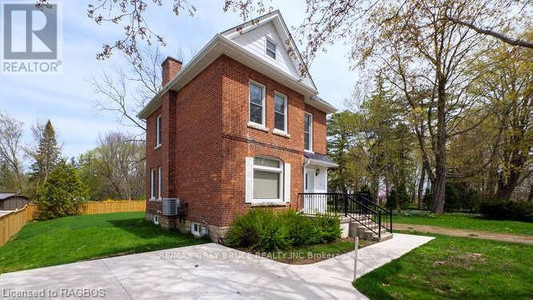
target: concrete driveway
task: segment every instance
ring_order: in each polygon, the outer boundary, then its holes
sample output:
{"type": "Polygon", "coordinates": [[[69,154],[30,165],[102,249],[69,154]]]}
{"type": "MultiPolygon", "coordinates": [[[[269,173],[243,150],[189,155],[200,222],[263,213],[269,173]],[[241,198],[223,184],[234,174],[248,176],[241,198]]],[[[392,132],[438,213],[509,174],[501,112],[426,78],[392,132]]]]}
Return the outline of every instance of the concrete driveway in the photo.
{"type": "MultiPolygon", "coordinates": [[[[365,298],[350,285],[353,279],[354,252],[310,265],[289,265],[235,250],[216,244],[207,244],[96,260],[4,274],[0,276],[0,291],[3,297],[15,296],[21,298],[29,298],[27,292],[37,293],[38,298],[62,298],[66,299],[93,298],[120,299],[154,299],[165,298],[196,299],[200,298],[219,299],[235,298],[270,299],[282,298],[289,299],[312,299],[325,298],[350,299],[365,298]]],[[[359,250],[358,277],[394,259],[431,240],[431,237],[400,234],[395,234],[392,239],[359,250]]]]}

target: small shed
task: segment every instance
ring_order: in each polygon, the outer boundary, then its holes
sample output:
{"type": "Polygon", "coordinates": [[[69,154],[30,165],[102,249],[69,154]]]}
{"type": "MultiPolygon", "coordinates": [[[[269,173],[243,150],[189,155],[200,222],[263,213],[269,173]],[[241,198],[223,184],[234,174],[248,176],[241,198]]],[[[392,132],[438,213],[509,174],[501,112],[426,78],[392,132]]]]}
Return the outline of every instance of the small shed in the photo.
{"type": "Polygon", "coordinates": [[[26,205],[31,203],[31,202],[27,197],[13,193],[4,193],[0,192],[0,210],[14,210],[23,208],[26,205]]]}

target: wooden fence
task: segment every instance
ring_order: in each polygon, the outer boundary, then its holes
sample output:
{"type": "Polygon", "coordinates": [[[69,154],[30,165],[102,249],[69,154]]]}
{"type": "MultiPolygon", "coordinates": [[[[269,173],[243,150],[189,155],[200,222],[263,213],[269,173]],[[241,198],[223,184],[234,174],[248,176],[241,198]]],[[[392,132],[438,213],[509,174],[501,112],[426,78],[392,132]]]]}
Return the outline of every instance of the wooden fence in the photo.
{"type": "MultiPolygon", "coordinates": [[[[0,246],[2,246],[28,222],[33,220],[38,209],[36,205],[30,204],[21,209],[0,217],[0,246]]],[[[130,212],[145,211],[146,203],[145,201],[105,201],[101,202],[88,202],[82,209],[81,214],[87,215],[124,212],[130,212]]]]}

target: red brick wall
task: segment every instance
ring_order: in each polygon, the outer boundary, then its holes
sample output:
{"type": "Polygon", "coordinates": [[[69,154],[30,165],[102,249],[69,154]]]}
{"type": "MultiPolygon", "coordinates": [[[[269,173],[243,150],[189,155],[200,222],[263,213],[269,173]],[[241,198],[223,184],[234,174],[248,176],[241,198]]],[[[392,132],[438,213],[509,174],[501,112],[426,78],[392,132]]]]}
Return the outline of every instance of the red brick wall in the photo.
{"type": "MultiPolygon", "coordinates": [[[[303,124],[304,112],[312,113],[314,122],[314,151],[320,153],[326,153],[325,127],[326,117],[325,113],[305,104],[303,96],[275,81],[255,71],[226,56],[222,56],[216,60],[174,96],[168,93],[163,98],[163,146],[155,151],[155,116],[160,113],[161,109],[148,118],[147,131],[147,195],[149,196],[150,168],[163,164],[163,197],[179,197],[182,202],[188,203],[188,220],[195,222],[206,222],[211,225],[223,226],[229,225],[236,215],[243,213],[251,207],[245,203],[245,157],[262,156],[272,156],[291,164],[291,203],[286,206],[298,209],[299,203],[297,194],[303,190],[303,124]],[[249,79],[251,79],[266,86],[266,125],[270,132],[265,132],[247,127],[249,116],[249,79]],[[274,90],[288,96],[288,110],[287,117],[289,138],[272,134],[274,126],[274,90]]],[[[161,210],[160,203],[148,203],[147,211],[152,213],[161,210]]]]}
{"type": "MultiPolygon", "coordinates": [[[[250,204],[245,204],[245,157],[264,156],[271,156],[291,164],[291,203],[286,207],[299,208],[298,193],[303,191],[303,165],[304,161],[303,152],[304,143],[303,138],[303,121],[305,109],[304,97],[281,84],[227,57],[223,57],[224,73],[222,98],[223,104],[223,110],[222,131],[224,136],[222,153],[224,157],[222,172],[223,183],[222,188],[222,204],[225,208],[221,216],[221,225],[228,225],[236,215],[244,213],[250,208],[250,204]],[[265,124],[269,131],[269,133],[246,126],[249,120],[249,85],[250,79],[266,87],[265,124]],[[287,95],[288,100],[287,121],[289,138],[273,134],[274,122],[274,91],[287,95]]],[[[317,133],[321,132],[320,128],[317,133]]]]}
{"type": "Polygon", "coordinates": [[[305,107],[305,111],[313,115],[313,148],[312,148],[314,152],[322,154],[326,154],[326,135],[327,137],[326,128],[326,113],[316,108],[306,104],[305,107]]]}
{"type": "MultiPolygon", "coordinates": [[[[157,170],[158,166],[163,166],[163,160],[165,148],[161,147],[155,150],[156,142],[156,117],[161,114],[162,108],[160,107],[151,115],[147,118],[146,145],[146,163],[145,188],[147,200],[147,213],[154,214],[159,210],[161,210],[161,206],[160,203],[153,203],[148,201],[150,197],[151,169],[154,168],[157,170]]],[[[165,130],[164,126],[162,130],[165,130]]],[[[162,145],[165,145],[164,141],[162,145]]],[[[157,196],[157,189],[156,194],[157,196]]]]}

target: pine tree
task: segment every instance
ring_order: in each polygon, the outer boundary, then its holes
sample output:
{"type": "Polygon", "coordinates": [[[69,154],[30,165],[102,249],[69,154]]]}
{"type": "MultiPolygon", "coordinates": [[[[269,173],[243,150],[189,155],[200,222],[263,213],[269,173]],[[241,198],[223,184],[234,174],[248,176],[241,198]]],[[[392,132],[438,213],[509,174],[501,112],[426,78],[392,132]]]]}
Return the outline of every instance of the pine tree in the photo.
{"type": "Polygon", "coordinates": [[[46,181],[50,173],[59,162],[61,154],[57,141],[55,131],[50,120],[49,119],[43,129],[38,132],[39,140],[38,148],[36,150],[33,156],[35,161],[32,165],[32,174],[31,179],[35,187],[35,193],[38,194],[41,187],[46,181]]]}
{"type": "Polygon", "coordinates": [[[78,214],[82,206],[89,198],[89,192],[88,188],[85,184],[79,177],[74,166],[65,162],[65,160],[60,160],[55,167],[50,173],[47,180],[43,185],[38,200],[40,218],[47,219],[55,218],[78,214]]]}

